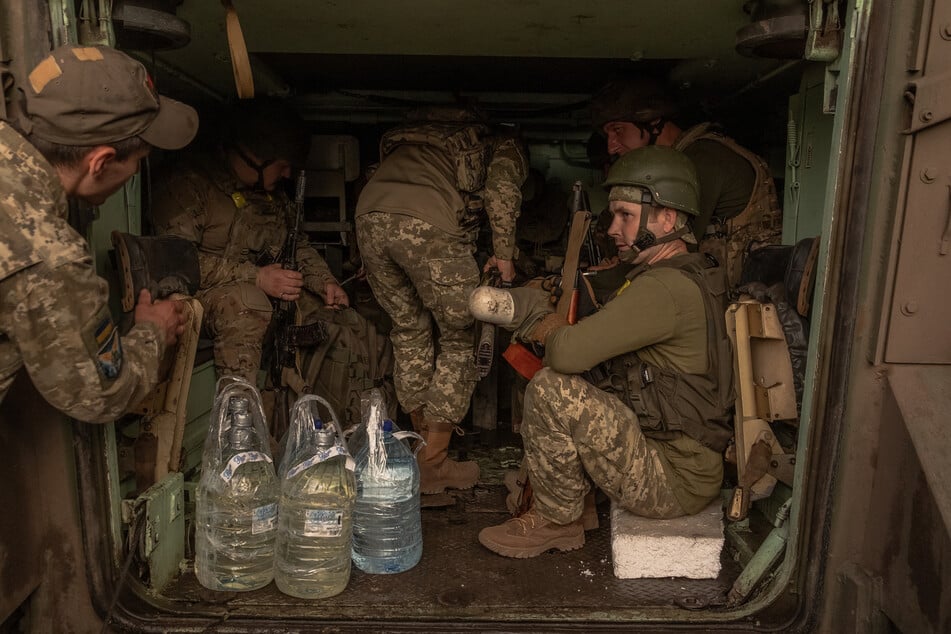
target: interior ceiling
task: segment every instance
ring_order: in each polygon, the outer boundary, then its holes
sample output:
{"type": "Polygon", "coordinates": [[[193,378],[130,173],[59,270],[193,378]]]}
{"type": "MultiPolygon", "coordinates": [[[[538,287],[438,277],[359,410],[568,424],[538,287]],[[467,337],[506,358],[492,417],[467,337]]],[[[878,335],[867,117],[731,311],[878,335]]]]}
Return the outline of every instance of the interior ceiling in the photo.
{"type": "MultiPolygon", "coordinates": [[[[680,88],[729,90],[744,84],[776,62],[741,58],[734,50],[736,31],[751,21],[743,9],[744,0],[446,0],[233,0],[251,57],[257,93],[285,95],[314,106],[329,102],[344,108],[357,107],[351,92],[386,92],[411,101],[419,91],[441,92],[446,100],[458,94],[485,96],[489,93],[518,94],[523,105],[563,106],[588,97],[596,88],[614,76],[635,71],[673,77],[680,88]]],[[[191,25],[191,41],[185,48],[155,53],[158,81],[178,84],[184,76],[223,100],[235,98],[222,3],[212,0],[182,0],[176,14],[191,25]]]]}

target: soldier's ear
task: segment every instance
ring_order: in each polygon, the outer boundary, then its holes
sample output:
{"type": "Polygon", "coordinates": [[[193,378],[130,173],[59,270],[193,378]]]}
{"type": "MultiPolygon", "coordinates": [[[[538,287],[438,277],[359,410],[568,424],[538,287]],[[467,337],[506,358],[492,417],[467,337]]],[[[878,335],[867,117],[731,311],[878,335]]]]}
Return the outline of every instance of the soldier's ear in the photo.
{"type": "Polygon", "coordinates": [[[665,234],[673,232],[677,221],[677,211],[671,208],[665,207],[660,211],[659,218],[662,224],[665,234]]]}
{"type": "Polygon", "coordinates": [[[116,152],[114,147],[102,145],[94,147],[84,158],[84,165],[88,173],[92,176],[97,177],[101,176],[111,160],[115,160],[116,152]]]}

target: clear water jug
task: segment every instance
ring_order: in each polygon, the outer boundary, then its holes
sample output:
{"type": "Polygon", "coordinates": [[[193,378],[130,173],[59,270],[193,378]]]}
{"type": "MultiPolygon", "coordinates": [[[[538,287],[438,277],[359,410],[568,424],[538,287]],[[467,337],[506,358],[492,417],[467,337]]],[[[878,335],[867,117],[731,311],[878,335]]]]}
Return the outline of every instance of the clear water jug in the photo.
{"type": "Polygon", "coordinates": [[[339,423],[329,403],[319,396],[305,395],[298,400],[292,411],[287,443],[279,471],[281,482],[277,544],[275,552],[275,583],[284,594],[306,599],[326,598],[340,593],[347,587],[351,568],[352,518],[356,494],[353,461],[343,443],[339,423]],[[317,402],[329,409],[332,421],[325,424],[319,417],[317,402]]]}
{"type": "Polygon", "coordinates": [[[195,570],[199,582],[206,588],[225,591],[245,591],[265,587],[273,579],[273,561],[277,524],[279,485],[269,451],[269,444],[259,392],[242,378],[226,377],[219,381],[203,453],[202,470],[196,497],[196,547],[195,570]]]}

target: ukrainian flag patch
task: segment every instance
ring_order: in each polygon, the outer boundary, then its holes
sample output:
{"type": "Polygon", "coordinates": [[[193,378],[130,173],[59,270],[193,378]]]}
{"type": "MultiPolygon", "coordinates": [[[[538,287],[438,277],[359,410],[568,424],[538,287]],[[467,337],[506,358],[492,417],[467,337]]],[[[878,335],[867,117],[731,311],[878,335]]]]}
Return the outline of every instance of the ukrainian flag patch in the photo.
{"type": "Polygon", "coordinates": [[[95,328],[95,341],[97,348],[97,363],[99,371],[106,379],[113,380],[117,378],[121,369],[122,361],[122,355],[121,338],[110,316],[105,316],[95,328]]]}

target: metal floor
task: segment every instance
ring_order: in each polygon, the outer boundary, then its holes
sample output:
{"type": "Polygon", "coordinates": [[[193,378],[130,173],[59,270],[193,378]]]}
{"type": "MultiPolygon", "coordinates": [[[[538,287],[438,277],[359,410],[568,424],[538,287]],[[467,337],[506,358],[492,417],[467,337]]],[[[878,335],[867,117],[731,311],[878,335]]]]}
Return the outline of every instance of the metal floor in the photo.
{"type": "Polygon", "coordinates": [[[739,572],[739,566],[724,554],[721,576],[713,580],[664,579],[623,580],[613,577],[608,520],[609,504],[599,505],[600,528],[586,533],[586,544],[581,550],[565,553],[548,553],[533,559],[507,559],[489,551],[476,541],[480,529],[508,519],[504,506],[505,487],[499,484],[488,484],[457,494],[455,506],[423,509],[424,553],[418,566],[398,575],[369,575],[353,567],[348,588],[338,596],[317,601],[301,600],[281,594],[273,584],[252,593],[217,593],[201,589],[189,568],[164,598],[192,606],[217,607],[225,618],[264,616],[326,621],[421,621],[467,623],[504,620],[511,623],[548,621],[562,624],[573,621],[615,623],[642,619],[651,612],[657,617],[664,607],[675,609],[680,601],[705,603],[725,595],[739,572]]]}

